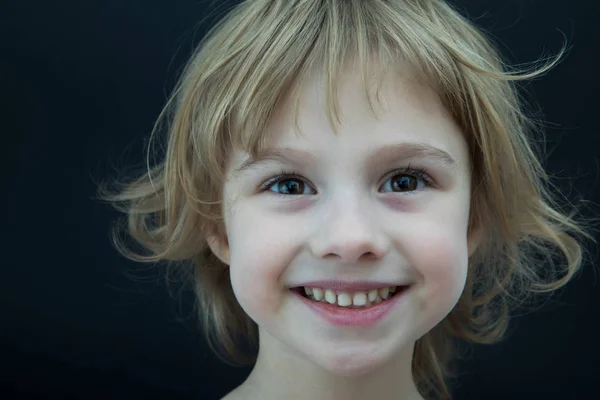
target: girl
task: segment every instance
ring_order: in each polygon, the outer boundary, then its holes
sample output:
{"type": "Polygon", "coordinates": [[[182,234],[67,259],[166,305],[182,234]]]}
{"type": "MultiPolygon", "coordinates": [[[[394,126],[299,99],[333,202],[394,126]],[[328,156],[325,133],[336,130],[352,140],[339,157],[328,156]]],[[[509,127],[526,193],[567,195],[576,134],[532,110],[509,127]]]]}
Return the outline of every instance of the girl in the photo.
{"type": "Polygon", "coordinates": [[[549,293],[568,283],[582,263],[582,239],[591,237],[581,225],[559,209],[530,138],[536,124],[523,111],[513,82],[543,75],[564,55],[537,70],[518,74],[506,70],[498,52],[480,30],[442,0],[248,0],[238,5],[209,32],[188,64],[158,123],[167,121],[166,153],[148,172],[110,192],[102,188],[102,196],[128,214],[127,232],[148,251],[134,252],[114,236],[120,252],[140,262],[164,261],[193,272],[201,319],[211,348],[230,362],[244,361],[254,363],[251,375],[224,399],[419,399],[450,398],[448,383],[459,342],[493,343],[504,335],[511,306],[519,305],[531,293],[549,293]],[[537,254],[548,255],[553,248],[561,253],[563,264],[538,262],[537,254]],[[238,351],[239,339],[248,339],[258,350],[247,358],[238,351]]]}

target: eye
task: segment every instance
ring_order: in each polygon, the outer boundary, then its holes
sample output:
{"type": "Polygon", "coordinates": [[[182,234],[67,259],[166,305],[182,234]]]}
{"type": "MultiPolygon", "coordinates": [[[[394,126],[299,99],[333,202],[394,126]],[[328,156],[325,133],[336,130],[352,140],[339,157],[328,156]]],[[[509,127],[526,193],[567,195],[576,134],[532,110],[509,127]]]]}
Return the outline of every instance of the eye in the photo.
{"type": "Polygon", "coordinates": [[[380,190],[382,192],[413,192],[418,190],[422,190],[423,187],[428,187],[432,186],[432,182],[427,175],[426,170],[422,169],[405,168],[399,170],[393,171],[389,179],[385,181],[380,190]]]}
{"type": "Polygon", "coordinates": [[[282,172],[281,174],[270,179],[262,185],[262,191],[270,191],[280,195],[303,195],[314,194],[315,191],[306,183],[306,180],[296,173],[288,173],[282,172]]]}
{"type": "MultiPolygon", "coordinates": [[[[428,177],[426,169],[414,168],[407,168],[399,169],[392,172],[390,176],[381,187],[378,191],[383,192],[409,193],[421,190],[425,187],[429,187],[433,186],[433,181],[428,177]]],[[[284,172],[271,178],[261,185],[261,191],[268,191],[283,196],[306,195],[315,194],[316,192],[301,175],[293,172],[289,173],[284,172]]]]}

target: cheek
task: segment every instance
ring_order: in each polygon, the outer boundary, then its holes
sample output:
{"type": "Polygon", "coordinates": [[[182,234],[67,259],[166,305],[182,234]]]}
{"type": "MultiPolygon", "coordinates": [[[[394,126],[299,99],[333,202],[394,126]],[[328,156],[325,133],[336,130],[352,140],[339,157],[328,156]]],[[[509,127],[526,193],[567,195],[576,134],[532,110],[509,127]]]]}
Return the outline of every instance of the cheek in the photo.
{"type": "Polygon", "coordinates": [[[287,293],[281,280],[281,275],[294,254],[290,250],[290,246],[282,245],[289,236],[280,225],[271,226],[263,220],[243,220],[231,221],[229,242],[230,248],[230,267],[232,287],[239,303],[249,316],[256,321],[262,320],[280,308],[287,293]]]}
{"type": "Polygon", "coordinates": [[[451,308],[456,304],[464,288],[468,269],[468,251],[466,237],[466,232],[458,231],[449,232],[448,227],[433,224],[423,227],[423,234],[416,235],[412,246],[414,262],[417,267],[424,285],[424,299],[435,304],[446,304],[451,308]]]}

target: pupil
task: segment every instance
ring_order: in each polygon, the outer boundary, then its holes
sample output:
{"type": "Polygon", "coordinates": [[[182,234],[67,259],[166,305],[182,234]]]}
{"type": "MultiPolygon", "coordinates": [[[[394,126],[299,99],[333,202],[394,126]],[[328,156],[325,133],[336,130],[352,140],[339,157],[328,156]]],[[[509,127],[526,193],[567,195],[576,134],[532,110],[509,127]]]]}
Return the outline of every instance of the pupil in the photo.
{"type": "Polygon", "coordinates": [[[280,191],[281,193],[290,194],[295,194],[302,193],[303,191],[302,184],[297,181],[292,180],[288,180],[280,183],[280,191]]]}
{"type": "Polygon", "coordinates": [[[393,180],[393,184],[394,190],[402,191],[403,190],[415,190],[416,188],[416,180],[411,177],[404,175],[399,175],[400,178],[398,179],[393,180]]]}

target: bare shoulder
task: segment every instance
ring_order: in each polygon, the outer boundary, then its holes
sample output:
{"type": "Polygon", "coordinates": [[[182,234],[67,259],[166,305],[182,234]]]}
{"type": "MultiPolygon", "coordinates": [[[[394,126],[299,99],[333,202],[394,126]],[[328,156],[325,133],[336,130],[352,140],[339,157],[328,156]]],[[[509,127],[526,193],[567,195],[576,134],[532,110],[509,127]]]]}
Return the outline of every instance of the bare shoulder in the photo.
{"type": "Polygon", "coordinates": [[[233,392],[230,392],[220,399],[218,400],[236,400],[236,398],[233,394],[233,392]]]}
{"type": "Polygon", "coordinates": [[[246,395],[242,393],[242,386],[239,386],[227,394],[222,398],[219,400],[246,400],[250,398],[246,395]]]}
{"type": "Polygon", "coordinates": [[[232,391],[232,392],[230,392],[220,399],[221,400],[235,400],[239,398],[235,396],[234,391],[232,391]]]}

